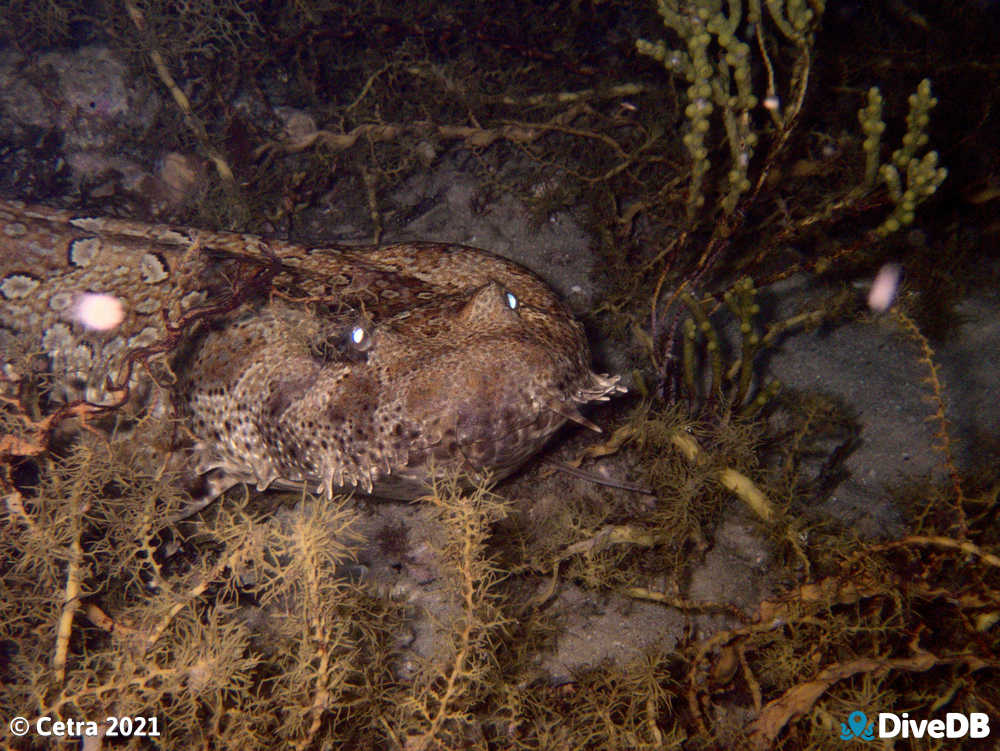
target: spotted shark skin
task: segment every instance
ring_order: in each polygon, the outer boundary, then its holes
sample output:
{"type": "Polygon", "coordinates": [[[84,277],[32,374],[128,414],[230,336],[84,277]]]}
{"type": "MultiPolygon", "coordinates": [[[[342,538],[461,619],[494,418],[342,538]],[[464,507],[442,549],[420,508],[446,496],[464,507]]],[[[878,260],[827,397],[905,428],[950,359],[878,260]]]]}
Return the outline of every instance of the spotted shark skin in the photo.
{"type": "Polygon", "coordinates": [[[460,471],[474,478],[507,476],[542,447],[567,419],[594,428],[578,408],[624,391],[617,378],[592,372],[584,330],[545,282],[517,264],[476,248],[436,243],[409,243],[371,247],[310,247],[244,234],[140,223],[0,200],[0,368],[7,384],[42,374],[50,400],[114,404],[127,380],[133,409],[142,410],[156,392],[193,435],[190,462],[199,473],[215,473],[218,489],[241,481],[266,487],[304,487],[329,495],[346,489],[399,498],[417,497],[435,477],[460,471]],[[80,321],[81,300],[93,295],[120,302],[120,323],[108,330],[93,330],[80,321]],[[269,268],[268,286],[227,309],[238,279],[269,268]],[[130,353],[169,340],[173,344],[153,367],[127,368],[130,353]],[[177,337],[177,323],[198,319],[177,337]],[[216,305],[214,316],[195,315],[216,305]]]}

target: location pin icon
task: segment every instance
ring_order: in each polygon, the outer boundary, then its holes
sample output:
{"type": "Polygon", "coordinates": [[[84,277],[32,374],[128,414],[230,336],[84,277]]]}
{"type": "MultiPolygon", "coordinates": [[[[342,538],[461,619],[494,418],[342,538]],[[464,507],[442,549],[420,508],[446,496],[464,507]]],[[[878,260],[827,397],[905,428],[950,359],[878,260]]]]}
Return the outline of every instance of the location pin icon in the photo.
{"type": "Polygon", "coordinates": [[[858,711],[853,711],[848,718],[848,724],[853,732],[855,737],[861,737],[865,730],[867,723],[867,718],[864,712],[858,711]]]}

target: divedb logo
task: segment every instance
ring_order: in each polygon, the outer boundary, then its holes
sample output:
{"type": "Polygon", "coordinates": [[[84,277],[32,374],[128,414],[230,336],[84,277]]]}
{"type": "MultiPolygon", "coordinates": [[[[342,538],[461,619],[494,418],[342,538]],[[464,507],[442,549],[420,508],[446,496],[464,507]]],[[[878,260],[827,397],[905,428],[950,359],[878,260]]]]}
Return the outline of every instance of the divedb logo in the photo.
{"type": "Polygon", "coordinates": [[[982,738],[988,737],[990,733],[989,716],[984,713],[947,713],[943,719],[910,719],[908,713],[879,713],[877,720],[870,721],[864,712],[854,711],[848,717],[846,723],[841,723],[840,739],[869,741],[878,738],[911,738],[920,739],[926,737],[935,739],[982,738]]]}

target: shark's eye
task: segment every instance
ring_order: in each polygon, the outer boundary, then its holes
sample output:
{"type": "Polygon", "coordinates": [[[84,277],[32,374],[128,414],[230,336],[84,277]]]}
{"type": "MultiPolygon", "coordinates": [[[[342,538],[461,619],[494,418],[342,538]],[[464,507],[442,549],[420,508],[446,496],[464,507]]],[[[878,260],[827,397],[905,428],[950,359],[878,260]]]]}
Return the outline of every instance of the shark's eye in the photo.
{"type": "Polygon", "coordinates": [[[519,304],[518,298],[512,293],[508,291],[504,296],[507,306],[512,310],[516,310],[519,304]]]}
{"type": "Polygon", "coordinates": [[[365,352],[371,347],[372,341],[372,337],[369,328],[363,325],[356,325],[348,331],[348,346],[358,352],[365,352]]]}
{"type": "Polygon", "coordinates": [[[367,321],[347,326],[334,327],[323,335],[319,337],[310,345],[313,355],[324,362],[362,361],[367,359],[368,353],[374,343],[374,334],[371,326],[367,321]]]}

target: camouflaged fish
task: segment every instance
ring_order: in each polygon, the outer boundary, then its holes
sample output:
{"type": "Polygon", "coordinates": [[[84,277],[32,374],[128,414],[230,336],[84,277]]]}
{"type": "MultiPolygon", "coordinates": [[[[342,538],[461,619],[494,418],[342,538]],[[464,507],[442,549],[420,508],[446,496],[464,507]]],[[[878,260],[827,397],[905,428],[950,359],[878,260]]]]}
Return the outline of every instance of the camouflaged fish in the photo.
{"type": "MultiPolygon", "coordinates": [[[[213,472],[215,492],[242,481],[260,488],[302,486],[328,494],[350,489],[397,498],[418,497],[434,477],[457,471],[500,478],[513,472],[569,420],[591,427],[578,408],[623,391],[616,378],[593,373],[583,328],[546,284],[525,268],[481,250],[457,245],[410,243],[372,247],[307,247],[245,235],[80,216],[71,212],[0,200],[0,364],[9,380],[43,370],[52,399],[106,403],[131,351],[165,340],[172,325],[231,293],[235,278],[268,265],[273,269],[267,289],[214,316],[200,318],[168,352],[156,379],[194,435],[193,462],[199,473],[213,472]],[[109,331],[91,330],[78,320],[81,303],[94,295],[120,301],[121,322],[109,331]]],[[[131,373],[133,400],[142,404],[157,389],[143,367],[131,373]]]]}

